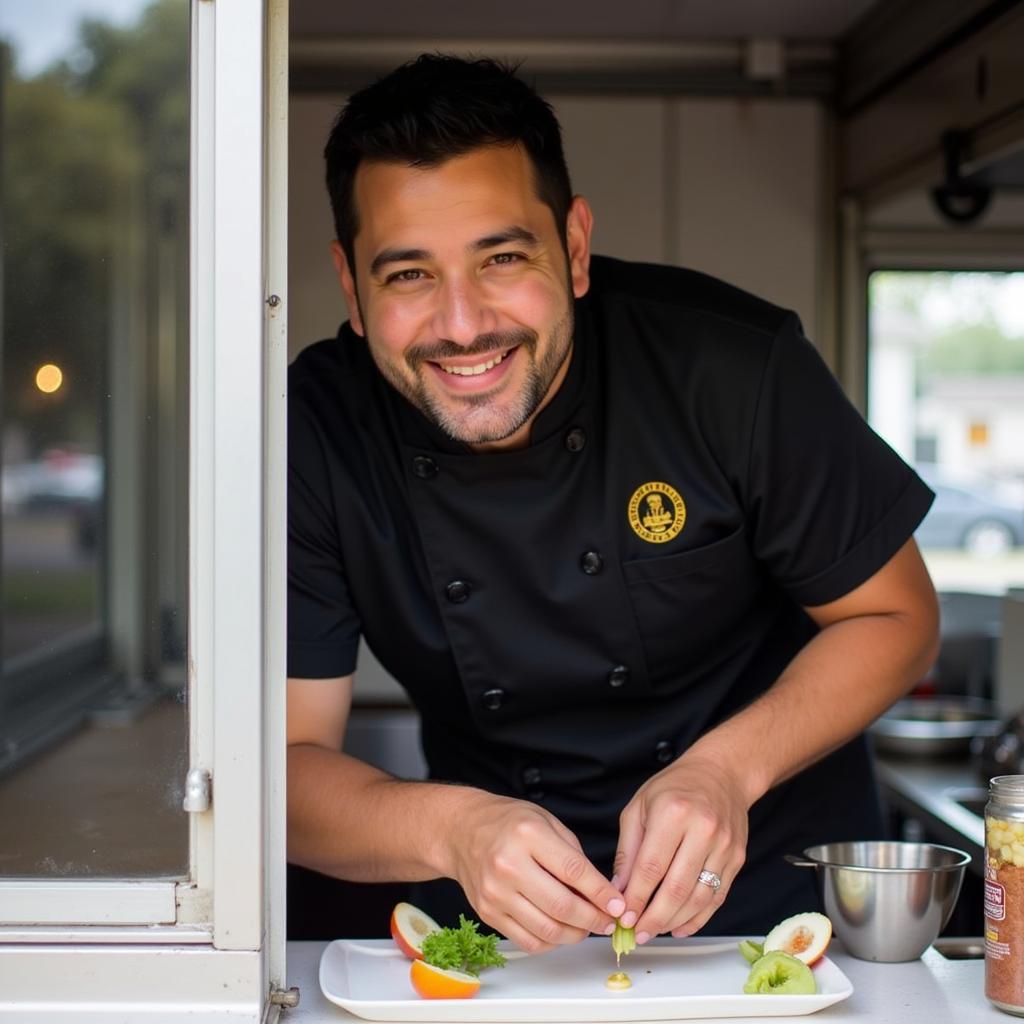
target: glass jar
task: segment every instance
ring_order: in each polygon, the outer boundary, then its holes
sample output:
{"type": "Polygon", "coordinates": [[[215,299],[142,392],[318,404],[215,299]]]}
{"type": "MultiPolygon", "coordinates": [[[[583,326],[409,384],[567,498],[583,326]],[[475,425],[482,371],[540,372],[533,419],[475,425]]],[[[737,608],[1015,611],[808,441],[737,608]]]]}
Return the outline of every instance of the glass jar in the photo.
{"type": "Polygon", "coordinates": [[[985,809],[985,872],[984,895],[985,929],[985,995],[996,1007],[1010,1014],[1024,1016],[1024,775],[1009,775],[991,778],[988,802],[985,809]]]}

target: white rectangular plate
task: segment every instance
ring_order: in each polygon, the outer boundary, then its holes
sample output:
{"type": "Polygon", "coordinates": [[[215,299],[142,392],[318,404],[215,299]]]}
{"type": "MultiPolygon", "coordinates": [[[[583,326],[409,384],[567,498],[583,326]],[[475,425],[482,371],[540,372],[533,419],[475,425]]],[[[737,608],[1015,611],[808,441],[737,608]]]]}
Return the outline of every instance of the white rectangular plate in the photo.
{"type": "Polygon", "coordinates": [[[365,1019],[391,1021],[456,1022],[623,1022],[705,1018],[808,1015],[849,997],[853,990],[849,979],[826,956],[813,968],[819,991],[813,995],[747,995],[741,990],[750,970],[737,950],[737,942],[715,939],[655,940],[622,959],[634,987],[622,992],[609,991],[603,983],[616,966],[608,939],[595,937],[536,957],[526,957],[508,943],[499,944],[509,960],[507,967],[486,969],[479,994],[467,1000],[427,1000],[416,995],[409,979],[410,963],[390,940],[335,940],[325,950],[320,961],[319,982],[326,999],[365,1019]]]}

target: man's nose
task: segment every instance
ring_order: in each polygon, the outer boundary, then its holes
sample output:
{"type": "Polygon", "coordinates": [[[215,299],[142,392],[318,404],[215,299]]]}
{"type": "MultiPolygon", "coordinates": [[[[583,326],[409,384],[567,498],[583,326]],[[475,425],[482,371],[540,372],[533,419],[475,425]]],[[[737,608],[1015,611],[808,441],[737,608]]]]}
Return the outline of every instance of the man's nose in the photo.
{"type": "Polygon", "coordinates": [[[472,344],[479,335],[494,330],[496,326],[494,315],[489,309],[478,286],[469,278],[453,277],[445,280],[438,292],[438,304],[435,314],[434,329],[438,336],[462,345],[472,344]]]}

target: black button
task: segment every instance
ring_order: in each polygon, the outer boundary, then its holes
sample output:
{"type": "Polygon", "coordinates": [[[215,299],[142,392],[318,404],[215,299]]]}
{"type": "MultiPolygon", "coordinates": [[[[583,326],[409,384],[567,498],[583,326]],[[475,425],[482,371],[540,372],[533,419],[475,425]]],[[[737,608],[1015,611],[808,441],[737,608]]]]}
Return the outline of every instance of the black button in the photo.
{"type": "Polygon", "coordinates": [[[521,777],[524,785],[535,787],[541,783],[543,777],[540,769],[534,766],[524,768],[521,777]]]}
{"type": "Polygon", "coordinates": [[[657,743],[655,747],[655,759],[662,764],[668,764],[673,758],[673,751],[672,744],[666,740],[662,740],[657,743]]]}
{"type": "Polygon", "coordinates": [[[484,692],[481,696],[481,703],[485,710],[495,711],[499,709],[502,705],[505,693],[502,689],[492,689],[484,692]]]}
{"type": "Polygon", "coordinates": [[[599,552],[595,551],[587,551],[580,557],[580,566],[583,572],[588,575],[596,575],[601,572],[603,565],[603,559],[599,552]]]}
{"type": "Polygon", "coordinates": [[[527,798],[533,801],[539,801],[543,799],[545,795],[545,791],[541,789],[533,789],[526,792],[527,798]]]}
{"type": "Polygon", "coordinates": [[[437,475],[438,471],[438,467],[435,461],[431,458],[427,456],[416,456],[413,460],[413,471],[416,476],[422,479],[429,479],[437,475]]]}
{"type": "Polygon", "coordinates": [[[618,665],[611,670],[608,675],[608,682],[611,687],[618,688],[627,683],[630,677],[630,671],[626,666],[618,665]]]}
{"type": "Polygon", "coordinates": [[[453,603],[461,603],[466,601],[470,595],[470,586],[465,582],[460,580],[456,580],[451,582],[446,586],[445,591],[447,599],[453,603]]]}
{"type": "Polygon", "coordinates": [[[574,427],[566,433],[565,441],[565,445],[570,452],[579,452],[585,447],[586,441],[586,435],[584,430],[578,427],[574,427]]]}

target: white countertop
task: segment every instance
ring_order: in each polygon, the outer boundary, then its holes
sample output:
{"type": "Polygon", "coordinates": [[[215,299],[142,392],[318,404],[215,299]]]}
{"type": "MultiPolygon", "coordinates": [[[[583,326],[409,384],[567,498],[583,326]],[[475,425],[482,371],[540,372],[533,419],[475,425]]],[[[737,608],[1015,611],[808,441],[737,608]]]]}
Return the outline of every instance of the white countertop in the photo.
{"type": "MultiPolygon", "coordinates": [[[[838,941],[833,941],[828,954],[852,982],[854,992],[847,1000],[805,1017],[729,1018],[734,1021],[760,1022],[771,1021],[869,1022],[875,1024],[981,1024],[989,1021],[1005,1024],[1013,1018],[993,1008],[984,997],[984,963],[980,960],[948,960],[932,948],[919,961],[903,964],[876,964],[858,960],[841,951],[838,941]]],[[[319,961],[326,942],[289,942],[288,947],[287,976],[289,985],[300,988],[300,1005],[282,1014],[282,1024],[348,1024],[361,1020],[323,998],[318,982],[319,961]]]]}

